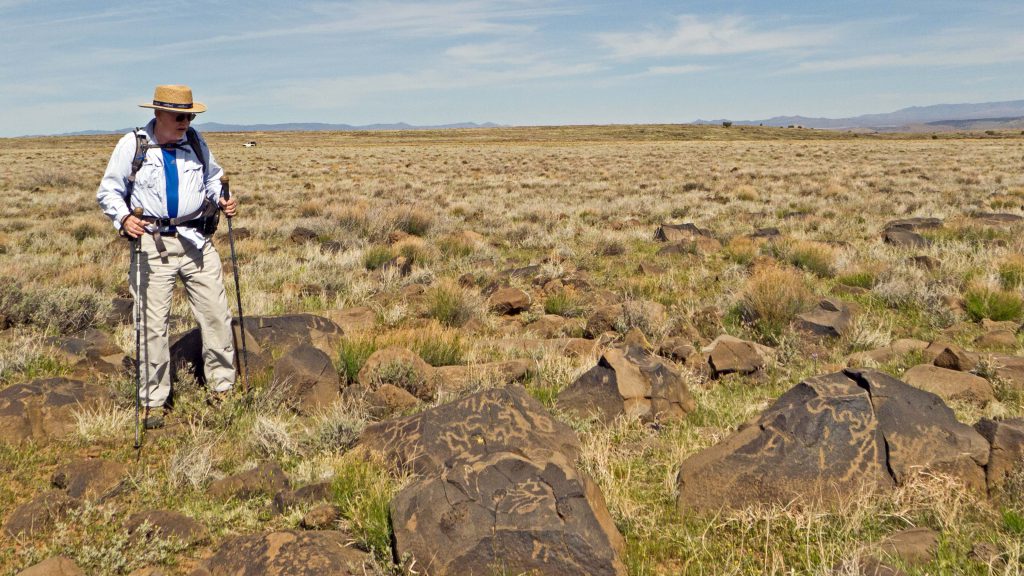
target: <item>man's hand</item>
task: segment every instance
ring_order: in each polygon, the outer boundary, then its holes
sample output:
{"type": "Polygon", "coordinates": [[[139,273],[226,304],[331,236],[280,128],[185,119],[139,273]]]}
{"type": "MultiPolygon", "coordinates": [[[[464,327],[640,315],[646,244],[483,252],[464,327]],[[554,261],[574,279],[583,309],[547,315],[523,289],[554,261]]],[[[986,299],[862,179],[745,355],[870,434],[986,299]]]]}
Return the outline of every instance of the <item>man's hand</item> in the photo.
{"type": "Polygon", "coordinates": [[[138,218],[131,214],[128,214],[122,221],[122,226],[121,228],[124,233],[132,238],[139,238],[145,231],[146,222],[138,218]]]}
{"type": "Polygon", "coordinates": [[[231,197],[230,199],[226,199],[222,198],[219,199],[219,204],[224,213],[226,217],[231,218],[236,215],[237,207],[237,202],[235,198],[231,197]]]}

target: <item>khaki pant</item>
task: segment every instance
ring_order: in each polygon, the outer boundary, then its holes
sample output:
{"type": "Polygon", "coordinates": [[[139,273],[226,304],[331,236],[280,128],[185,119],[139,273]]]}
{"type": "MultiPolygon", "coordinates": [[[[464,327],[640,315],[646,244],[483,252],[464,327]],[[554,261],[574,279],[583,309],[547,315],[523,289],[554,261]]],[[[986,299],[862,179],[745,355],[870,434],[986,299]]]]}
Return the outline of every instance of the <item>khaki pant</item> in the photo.
{"type": "MultiPolygon", "coordinates": [[[[177,277],[182,279],[190,307],[200,327],[203,345],[204,372],[208,385],[213,391],[222,392],[231,389],[235,380],[234,355],[231,325],[231,316],[223,283],[221,260],[209,241],[201,251],[189,242],[175,237],[162,237],[168,253],[166,261],[161,261],[152,235],[142,235],[142,278],[143,338],[140,367],[142,384],[138,395],[142,405],[148,407],[163,406],[170,393],[170,360],[168,330],[172,293],[177,277]]],[[[133,298],[137,297],[136,255],[132,252],[129,276],[130,288],[133,298]]]]}

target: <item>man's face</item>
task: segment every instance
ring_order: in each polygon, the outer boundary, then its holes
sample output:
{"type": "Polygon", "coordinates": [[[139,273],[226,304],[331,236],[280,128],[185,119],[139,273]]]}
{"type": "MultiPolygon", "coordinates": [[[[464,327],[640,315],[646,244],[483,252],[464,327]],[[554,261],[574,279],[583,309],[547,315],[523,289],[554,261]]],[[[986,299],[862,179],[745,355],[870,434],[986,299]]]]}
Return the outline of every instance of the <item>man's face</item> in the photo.
{"type": "Polygon", "coordinates": [[[194,115],[189,113],[179,113],[160,110],[155,110],[156,126],[156,133],[161,143],[176,142],[184,136],[194,115]]]}

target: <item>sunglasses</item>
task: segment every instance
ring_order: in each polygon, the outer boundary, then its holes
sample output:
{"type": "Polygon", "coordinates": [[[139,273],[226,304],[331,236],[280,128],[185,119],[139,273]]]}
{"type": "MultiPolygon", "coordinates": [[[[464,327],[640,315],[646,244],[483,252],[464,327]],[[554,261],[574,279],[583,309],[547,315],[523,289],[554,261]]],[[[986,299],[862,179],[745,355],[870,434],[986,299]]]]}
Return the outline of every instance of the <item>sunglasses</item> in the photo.
{"type": "Polygon", "coordinates": [[[196,113],[190,113],[186,114],[182,112],[181,114],[177,114],[175,118],[176,122],[191,121],[196,118],[196,113]]]}

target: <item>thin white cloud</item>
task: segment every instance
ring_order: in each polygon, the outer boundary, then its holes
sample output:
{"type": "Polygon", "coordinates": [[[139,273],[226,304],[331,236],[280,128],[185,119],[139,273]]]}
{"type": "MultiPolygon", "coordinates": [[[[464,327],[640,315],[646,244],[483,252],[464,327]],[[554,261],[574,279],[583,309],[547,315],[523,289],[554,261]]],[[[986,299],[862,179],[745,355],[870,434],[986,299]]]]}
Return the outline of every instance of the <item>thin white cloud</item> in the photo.
{"type": "Polygon", "coordinates": [[[483,65],[498,64],[509,64],[520,65],[534,62],[539,59],[539,55],[520,43],[514,42],[501,41],[486,43],[464,44],[450,47],[444,51],[445,56],[457,61],[469,64],[483,65]]]}
{"type": "Polygon", "coordinates": [[[626,60],[646,58],[689,56],[710,56],[749,53],[767,53],[826,45],[834,39],[835,29],[819,27],[798,26],[779,28],[769,28],[763,24],[758,25],[746,18],[735,16],[703,19],[692,15],[677,16],[675,27],[667,30],[651,29],[639,32],[621,32],[598,34],[598,40],[612,51],[615,57],[626,60]]]}
{"type": "Polygon", "coordinates": [[[500,1],[493,0],[445,0],[430,2],[382,1],[364,1],[342,4],[322,4],[314,7],[327,21],[321,26],[333,30],[360,31],[370,32],[379,31],[421,37],[440,37],[520,33],[532,31],[537,26],[532,23],[556,14],[564,14],[570,12],[557,2],[545,2],[538,0],[500,1]]]}
{"type": "Polygon", "coordinates": [[[711,69],[711,67],[702,65],[679,65],[675,66],[651,66],[641,75],[646,76],[655,76],[678,75],[697,73],[711,69]]]}
{"type": "Polygon", "coordinates": [[[529,81],[556,78],[566,78],[592,74],[602,69],[593,63],[565,64],[538,62],[530,65],[503,70],[484,70],[468,71],[462,68],[432,69],[413,72],[343,77],[300,82],[283,85],[270,91],[270,97],[281,102],[287,102],[289,107],[310,110],[337,110],[339,106],[355,104],[367,98],[373,98],[388,94],[403,94],[416,91],[451,91],[469,88],[496,86],[510,86],[529,81]]]}
{"type": "Polygon", "coordinates": [[[938,68],[982,66],[1024,62],[1024,40],[1017,31],[990,30],[982,32],[967,30],[944,30],[928,38],[913,42],[914,49],[899,52],[891,51],[845,57],[805,61],[790,71],[799,72],[824,72],[911,67],[938,68]]]}
{"type": "Polygon", "coordinates": [[[365,1],[341,4],[317,4],[309,7],[317,16],[314,22],[276,26],[263,26],[253,29],[148,46],[145,51],[133,48],[97,49],[81,56],[91,61],[116,62],[141,62],[159,60],[166,52],[183,53],[202,52],[214,47],[241,46],[247,43],[276,38],[370,34],[378,35],[376,41],[391,37],[407,37],[435,39],[469,36],[524,36],[536,30],[536,22],[553,15],[571,13],[557,3],[535,0],[501,1],[493,0],[443,0],[433,2],[365,1]]]}

